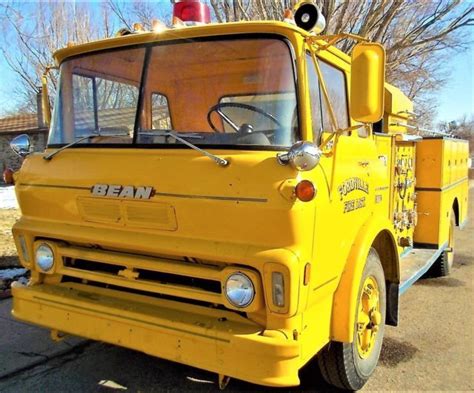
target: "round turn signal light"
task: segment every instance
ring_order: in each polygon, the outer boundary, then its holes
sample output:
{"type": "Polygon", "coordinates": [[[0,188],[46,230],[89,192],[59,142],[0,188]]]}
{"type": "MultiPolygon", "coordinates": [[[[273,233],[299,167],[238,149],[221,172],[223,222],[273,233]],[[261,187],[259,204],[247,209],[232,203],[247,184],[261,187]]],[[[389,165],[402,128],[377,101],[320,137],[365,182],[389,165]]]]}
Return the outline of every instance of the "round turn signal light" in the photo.
{"type": "Polygon", "coordinates": [[[10,185],[14,184],[14,175],[13,177],[14,171],[10,168],[6,168],[3,172],[3,179],[6,184],[10,185]]]}
{"type": "Polygon", "coordinates": [[[308,180],[301,180],[303,181],[299,182],[295,188],[295,194],[298,199],[304,202],[308,202],[310,201],[315,197],[316,193],[316,189],[313,184],[313,183],[308,180]]]}

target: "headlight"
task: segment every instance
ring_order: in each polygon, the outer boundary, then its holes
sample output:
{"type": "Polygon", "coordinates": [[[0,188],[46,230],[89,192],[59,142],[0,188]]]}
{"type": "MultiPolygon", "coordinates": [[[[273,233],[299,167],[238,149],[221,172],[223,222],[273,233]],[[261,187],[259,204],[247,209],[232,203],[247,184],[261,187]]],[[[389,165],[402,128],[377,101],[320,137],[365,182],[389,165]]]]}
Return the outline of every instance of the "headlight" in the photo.
{"type": "Polygon", "coordinates": [[[249,277],[242,273],[238,272],[233,274],[229,276],[225,284],[225,293],[227,298],[231,304],[235,306],[240,308],[245,307],[251,304],[255,296],[255,292],[253,284],[249,277]]]}
{"type": "Polygon", "coordinates": [[[52,269],[54,262],[54,256],[53,251],[50,246],[44,243],[43,242],[36,250],[35,258],[37,266],[44,272],[47,272],[52,269]]]}

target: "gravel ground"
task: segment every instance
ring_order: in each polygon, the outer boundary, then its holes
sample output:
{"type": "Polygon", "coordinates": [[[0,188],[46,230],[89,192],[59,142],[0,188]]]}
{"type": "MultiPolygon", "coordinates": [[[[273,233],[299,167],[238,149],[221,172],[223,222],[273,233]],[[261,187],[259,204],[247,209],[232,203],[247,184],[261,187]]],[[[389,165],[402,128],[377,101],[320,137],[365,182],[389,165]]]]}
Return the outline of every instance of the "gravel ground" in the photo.
{"type": "MultiPolygon", "coordinates": [[[[453,272],[450,277],[423,280],[414,285],[401,299],[400,326],[396,328],[388,327],[378,368],[363,390],[370,391],[405,391],[409,390],[424,391],[442,390],[449,391],[473,391],[474,318],[473,305],[474,251],[473,247],[474,231],[474,195],[471,187],[470,200],[470,223],[465,230],[456,232],[456,252],[453,272]]],[[[59,392],[110,392],[115,390],[99,385],[100,381],[109,380],[127,388],[131,392],[153,392],[198,390],[217,392],[216,376],[204,371],[151,357],[141,353],[100,343],[88,342],[60,356],[46,358],[34,367],[8,377],[0,378],[0,391],[5,393],[12,392],[46,391],[59,392]]],[[[322,381],[317,368],[312,363],[301,371],[302,386],[294,389],[279,389],[283,392],[314,391],[325,391],[332,390],[322,381]]],[[[232,379],[226,391],[273,391],[268,389],[232,379]]],[[[44,337],[44,331],[38,328],[38,337],[44,337]]],[[[28,348],[19,348],[18,351],[28,351],[28,348]]],[[[20,330],[22,324],[16,323],[20,330]]]]}

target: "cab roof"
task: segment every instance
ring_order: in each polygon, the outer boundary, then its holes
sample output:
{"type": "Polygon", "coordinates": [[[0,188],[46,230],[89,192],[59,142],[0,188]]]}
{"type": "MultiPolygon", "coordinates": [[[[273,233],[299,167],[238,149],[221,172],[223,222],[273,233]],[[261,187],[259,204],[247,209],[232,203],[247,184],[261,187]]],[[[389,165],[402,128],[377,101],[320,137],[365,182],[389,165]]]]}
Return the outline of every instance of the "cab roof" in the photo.
{"type": "MultiPolygon", "coordinates": [[[[191,39],[201,37],[216,37],[237,34],[274,34],[284,36],[290,39],[299,39],[303,40],[312,35],[312,34],[294,25],[288,23],[277,21],[252,21],[250,22],[214,23],[204,25],[174,28],[167,29],[160,32],[155,32],[133,33],[128,35],[108,38],[71,46],[56,51],[53,56],[55,62],[58,66],[66,59],[79,55],[110,49],[147,44],[150,43],[186,39],[191,39]]],[[[335,47],[329,47],[327,50],[345,61],[349,63],[351,58],[335,47]]]]}

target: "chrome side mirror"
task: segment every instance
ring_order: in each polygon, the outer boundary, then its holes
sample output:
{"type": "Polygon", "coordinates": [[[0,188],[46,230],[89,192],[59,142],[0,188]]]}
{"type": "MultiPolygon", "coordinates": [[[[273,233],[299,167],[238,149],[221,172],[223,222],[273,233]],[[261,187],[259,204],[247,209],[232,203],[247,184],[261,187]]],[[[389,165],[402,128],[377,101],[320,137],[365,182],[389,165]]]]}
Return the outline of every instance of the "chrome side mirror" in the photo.
{"type": "Polygon", "coordinates": [[[10,143],[10,146],[13,151],[18,155],[22,157],[24,157],[30,154],[31,152],[31,144],[29,136],[25,134],[21,134],[13,139],[10,143]]]}
{"type": "Polygon", "coordinates": [[[279,163],[283,165],[289,164],[295,169],[299,171],[307,171],[311,170],[317,166],[320,160],[322,153],[320,149],[314,144],[310,142],[305,141],[301,141],[295,143],[290,149],[287,153],[279,154],[277,157],[279,163]]]}

